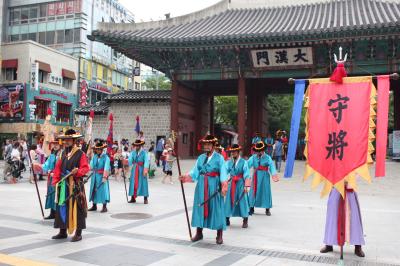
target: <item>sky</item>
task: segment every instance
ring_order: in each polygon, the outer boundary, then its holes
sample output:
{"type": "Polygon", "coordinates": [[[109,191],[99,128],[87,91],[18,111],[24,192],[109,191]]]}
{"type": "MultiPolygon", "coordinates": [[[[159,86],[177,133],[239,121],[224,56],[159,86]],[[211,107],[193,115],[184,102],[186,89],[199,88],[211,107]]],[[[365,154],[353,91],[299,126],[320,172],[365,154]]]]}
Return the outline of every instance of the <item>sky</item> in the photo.
{"type": "Polygon", "coordinates": [[[165,14],[170,13],[172,17],[183,15],[197,11],[210,6],[220,1],[221,0],[146,0],[142,1],[136,0],[119,0],[120,3],[134,14],[135,22],[138,23],[143,21],[147,21],[165,19],[165,14]]]}

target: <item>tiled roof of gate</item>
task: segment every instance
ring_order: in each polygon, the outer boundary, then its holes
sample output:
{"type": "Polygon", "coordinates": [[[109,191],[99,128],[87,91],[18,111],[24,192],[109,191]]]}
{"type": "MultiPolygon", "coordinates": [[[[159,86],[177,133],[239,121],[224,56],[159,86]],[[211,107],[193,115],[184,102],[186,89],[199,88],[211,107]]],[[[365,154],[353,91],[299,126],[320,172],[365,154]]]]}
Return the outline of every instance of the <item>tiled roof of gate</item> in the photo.
{"type": "Polygon", "coordinates": [[[101,24],[99,30],[93,31],[91,38],[102,40],[100,36],[121,38],[141,42],[159,42],[168,43],[221,40],[238,39],[245,37],[270,37],[279,36],[302,35],[366,29],[374,29],[400,26],[400,2],[379,0],[333,0],[318,3],[277,7],[270,7],[247,9],[229,9],[213,15],[185,23],[171,23],[147,24],[153,27],[147,27],[144,23],[120,25],[115,26],[105,23],[101,24]],[[157,27],[153,25],[162,25],[157,27]]]}
{"type": "Polygon", "coordinates": [[[118,100],[127,101],[132,101],[153,100],[170,100],[171,96],[171,91],[169,90],[152,90],[140,91],[128,90],[123,92],[109,95],[106,99],[107,102],[114,101],[120,101],[118,100]]]}
{"type": "Polygon", "coordinates": [[[107,114],[111,102],[118,101],[132,102],[147,101],[166,101],[170,100],[171,96],[171,90],[154,90],[136,91],[129,90],[122,92],[108,95],[105,99],[106,100],[98,103],[99,104],[90,105],[79,107],[74,110],[75,114],[82,115],[88,115],[92,109],[96,114],[107,114]]]}
{"type": "Polygon", "coordinates": [[[109,104],[105,102],[101,102],[98,104],[88,105],[80,107],[79,107],[74,110],[75,114],[82,115],[87,115],[89,114],[91,110],[93,110],[95,114],[107,114],[108,112],[109,104]]]}

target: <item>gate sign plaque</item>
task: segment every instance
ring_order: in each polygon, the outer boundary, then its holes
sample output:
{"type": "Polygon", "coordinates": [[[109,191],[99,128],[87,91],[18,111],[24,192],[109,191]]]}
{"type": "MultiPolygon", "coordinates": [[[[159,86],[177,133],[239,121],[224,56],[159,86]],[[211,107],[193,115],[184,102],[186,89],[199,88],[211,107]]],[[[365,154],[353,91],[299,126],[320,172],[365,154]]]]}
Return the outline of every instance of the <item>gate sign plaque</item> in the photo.
{"type": "Polygon", "coordinates": [[[313,58],[312,47],[296,47],[294,48],[281,48],[275,49],[253,50],[251,51],[251,55],[254,68],[276,68],[282,67],[286,68],[304,66],[302,67],[313,66],[313,58]]]}

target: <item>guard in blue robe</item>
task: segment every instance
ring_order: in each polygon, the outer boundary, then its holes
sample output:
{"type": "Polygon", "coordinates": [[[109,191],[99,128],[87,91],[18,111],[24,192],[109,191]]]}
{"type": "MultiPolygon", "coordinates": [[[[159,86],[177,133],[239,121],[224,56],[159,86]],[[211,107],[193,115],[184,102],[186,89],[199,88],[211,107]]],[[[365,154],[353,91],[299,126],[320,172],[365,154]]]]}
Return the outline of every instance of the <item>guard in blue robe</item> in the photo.
{"type": "Polygon", "coordinates": [[[55,193],[55,188],[52,184],[53,175],[53,171],[55,167],[57,159],[59,158],[60,152],[60,145],[57,139],[56,141],[54,141],[50,142],[51,152],[51,153],[44,164],[42,166],[43,173],[47,173],[48,174],[47,185],[47,192],[45,204],[45,209],[50,209],[50,213],[49,216],[48,216],[43,219],[54,219],[55,217],[56,212],[55,193]]]}
{"type": "Polygon", "coordinates": [[[223,197],[226,193],[227,189],[227,176],[224,158],[214,150],[215,144],[218,140],[212,135],[208,135],[199,142],[203,145],[205,153],[200,155],[197,160],[195,165],[192,169],[189,174],[179,177],[184,182],[197,182],[195,190],[192,217],[192,226],[197,228],[196,234],[192,239],[193,242],[203,239],[203,228],[207,228],[213,230],[217,230],[216,244],[223,244],[222,233],[226,228],[226,220],[224,208],[224,201],[223,197]]]}
{"type": "Polygon", "coordinates": [[[227,149],[227,152],[231,154],[231,160],[226,161],[225,165],[229,176],[229,181],[228,192],[225,198],[225,209],[226,223],[229,227],[230,223],[230,217],[242,217],[243,221],[242,228],[248,228],[249,204],[248,193],[250,189],[251,180],[250,177],[250,173],[246,159],[241,158],[240,153],[241,148],[237,143],[227,149]]]}
{"type": "Polygon", "coordinates": [[[148,178],[149,160],[149,156],[147,151],[143,149],[143,145],[146,143],[142,140],[138,139],[132,144],[135,148],[130,154],[128,160],[129,165],[131,168],[131,172],[129,190],[129,196],[131,196],[129,203],[136,203],[136,196],[144,196],[144,204],[148,204],[149,191],[148,190],[148,178]]]}
{"type": "Polygon", "coordinates": [[[263,142],[259,142],[253,147],[254,153],[248,160],[248,167],[254,169],[250,194],[250,214],[254,214],[254,207],[265,208],[267,217],[271,215],[270,208],[272,208],[272,199],[270,179],[272,175],[273,181],[277,182],[279,180],[274,163],[270,156],[265,153],[265,145],[263,142]]]}
{"type": "Polygon", "coordinates": [[[111,170],[110,159],[107,154],[102,151],[106,148],[107,144],[101,141],[97,143],[93,147],[94,154],[90,162],[90,167],[93,172],[91,180],[90,188],[89,201],[93,202],[93,206],[87,211],[97,211],[97,204],[103,204],[103,209],[102,207],[101,213],[107,212],[107,205],[110,201],[110,193],[109,182],[108,178],[111,170]]]}
{"type": "Polygon", "coordinates": [[[273,150],[274,140],[269,132],[267,136],[264,140],[264,142],[266,146],[266,150],[265,150],[267,154],[271,157],[272,157],[273,150]]]}

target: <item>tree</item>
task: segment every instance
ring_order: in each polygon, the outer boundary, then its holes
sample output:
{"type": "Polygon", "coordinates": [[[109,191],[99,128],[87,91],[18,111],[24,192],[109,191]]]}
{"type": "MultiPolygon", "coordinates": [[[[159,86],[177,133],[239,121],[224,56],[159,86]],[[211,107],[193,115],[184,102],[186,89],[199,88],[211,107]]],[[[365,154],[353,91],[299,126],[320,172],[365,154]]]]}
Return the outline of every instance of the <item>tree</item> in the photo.
{"type": "Polygon", "coordinates": [[[141,84],[148,90],[157,90],[157,80],[158,82],[158,89],[161,90],[170,90],[171,88],[171,82],[168,78],[163,75],[154,75],[149,77],[141,84]]]}
{"type": "Polygon", "coordinates": [[[218,96],[214,97],[214,106],[215,110],[214,115],[214,122],[218,124],[229,125],[233,125],[236,129],[237,125],[237,115],[238,97],[236,96],[218,96]]]}

